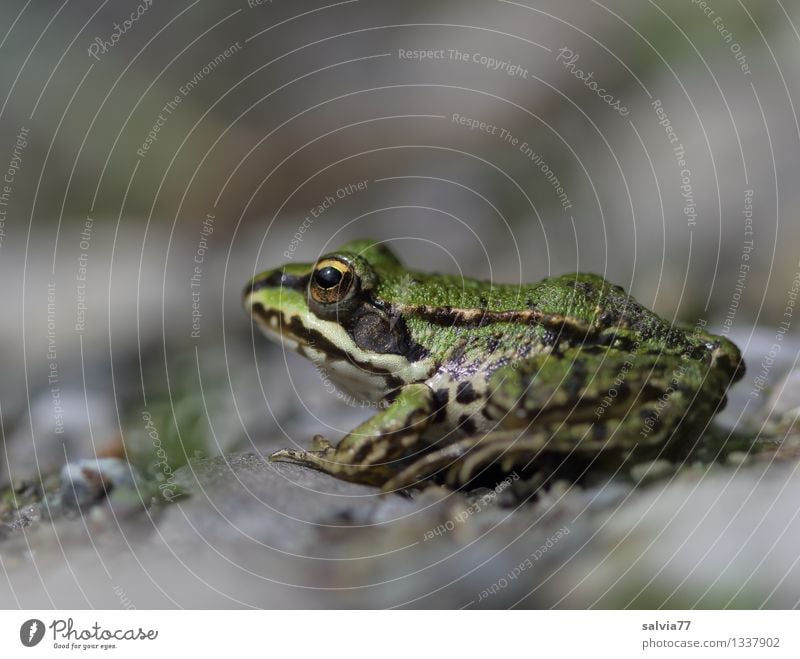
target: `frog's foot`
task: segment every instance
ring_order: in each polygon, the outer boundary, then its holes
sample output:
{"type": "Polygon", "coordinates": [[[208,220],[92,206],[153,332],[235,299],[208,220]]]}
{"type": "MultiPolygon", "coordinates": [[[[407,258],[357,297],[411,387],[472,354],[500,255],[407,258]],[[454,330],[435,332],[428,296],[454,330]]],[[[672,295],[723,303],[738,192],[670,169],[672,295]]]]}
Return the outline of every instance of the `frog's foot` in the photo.
{"type": "MultiPolygon", "coordinates": [[[[268,459],[272,462],[283,462],[314,469],[347,481],[368,485],[379,486],[394,475],[395,471],[387,464],[376,464],[369,462],[346,447],[339,446],[335,447],[321,435],[317,435],[312,440],[311,450],[282,449],[271,454],[268,459]]],[[[380,442],[375,445],[365,444],[366,447],[373,447],[376,454],[380,453],[380,442]]]]}
{"type": "Polygon", "coordinates": [[[315,450],[313,443],[311,451],[288,449],[282,449],[272,453],[269,457],[270,462],[284,462],[312,468],[330,473],[335,465],[334,459],[335,451],[332,447],[323,448],[322,450],[315,450]]]}
{"type": "Polygon", "coordinates": [[[272,453],[269,457],[269,461],[274,462],[284,462],[312,468],[330,473],[332,473],[333,466],[336,462],[336,450],[330,441],[326,439],[323,435],[317,434],[312,438],[310,451],[287,449],[282,449],[272,453]]]}
{"type": "Polygon", "coordinates": [[[323,452],[333,450],[334,448],[330,441],[326,439],[323,435],[317,434],[312,438],[311,451],[323,452]]]}
{"type": "Polygon", "coordinates": [[[398,390],[387,405],[377,414],[346,435],[335,448],[321,435],[314,436],[310,451],[287,449],[278,451],[270,456],[271,461],[287,462],[316,469],[341,479],[368,485],[381,486],[397,473],[399,461],[412,452],[421,444],[421,433],[429,424],[434,412],[432,391],[425,384],[412,384],[398,390]]]}
{"type": "Polygon", "coordinates": [[[323,436],[318,434],[312,438],[310,450],[290,449],[281,449],[269,455],[269,462],[284,462],[314,469],[342,478],[346,476],[352,469],[353,465],[348,461],[347,456],[340,452],[323,436]]]}

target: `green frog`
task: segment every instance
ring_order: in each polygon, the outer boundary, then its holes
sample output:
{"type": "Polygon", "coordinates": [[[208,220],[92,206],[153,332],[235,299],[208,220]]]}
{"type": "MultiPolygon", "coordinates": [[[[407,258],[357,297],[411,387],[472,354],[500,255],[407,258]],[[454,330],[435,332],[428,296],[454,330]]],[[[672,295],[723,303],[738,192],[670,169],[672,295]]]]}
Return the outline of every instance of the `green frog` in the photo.
{"type": "Polygon", "coordinates": [[[534,284],[511,285],[409,270],[386,245],[370,240],[355,240],[309,264],[291,264],[255,276],[244,289],[244,305],[264,334],[319,365],[344,392],[375,405],[379,411],[334,445],[320,435],[313,438],[310,450],[284,449],[269,458],[311,467],[346,480],[388,489],[414,488],[431,480],[465,488],[485,477],[528,471],[578,458],[588,465],[598,459],[620,461],[668,455],[687,443],[688,428],[703,428],[725,404],[727,388],[744,374],[740,350],[726,338],[705,332],[702,322],[694,327],[674,326],[598,275],[580,273],[551,277],[534,284]]]}

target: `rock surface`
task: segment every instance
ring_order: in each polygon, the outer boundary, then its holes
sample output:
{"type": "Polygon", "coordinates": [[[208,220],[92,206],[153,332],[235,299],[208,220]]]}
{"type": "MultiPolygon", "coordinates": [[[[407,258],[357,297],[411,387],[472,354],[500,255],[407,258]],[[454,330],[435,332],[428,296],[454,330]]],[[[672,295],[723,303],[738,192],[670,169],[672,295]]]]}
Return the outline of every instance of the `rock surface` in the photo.
{"type": "Polygon", "coordinates": [[[85,514],[15,530],[0,546],[4,578],[0,582],[0,605],[7,607],[191,608],[264,607],[336,608],[349,607],[615,607],[688,606],[779,607],[796,606],[800,584],[797,547],[787,539],[800,533],[796,502],[800,496],[798,463],[770,464],[769,460],[738,466],[684,472],[663,482],[637,487],[613,483],[590,490],[558,484],[536,502],[508,508],[498,506],[499,496],[467,497],[433,487],[411,498],[379,495],[374,488],[345,483],[305,468],[269,463],[256,453],[193,461],[174,475],[188,495],[175,504],[151,506],[147,513],[121,509],[111,500],[85,514]]]}

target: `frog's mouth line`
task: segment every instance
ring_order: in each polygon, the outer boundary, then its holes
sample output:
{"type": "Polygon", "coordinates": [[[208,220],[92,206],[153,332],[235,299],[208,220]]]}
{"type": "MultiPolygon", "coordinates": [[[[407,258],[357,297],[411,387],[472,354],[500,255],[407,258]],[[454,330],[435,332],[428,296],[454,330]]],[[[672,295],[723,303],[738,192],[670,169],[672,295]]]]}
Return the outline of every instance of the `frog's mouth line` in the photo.
{"type": "MultiPolygon", "coordinates": [[[[392,389],[403,385],[405,381],[397,372],[410,365],[404,356],[396,355],[380,355],[370,356],[353,345],[347,350],[338,345],[318,330],[306,326],[299,315],[292,315],[288,321],[280,310],[266,309],[261,303],[254,303],[251,307],[253,315],[257,317],[259,326],[275,335],[276,338],[285,343],[293,350],[302,354],[312,361],[318,361],[319,357],[315,358],[314,353],[323,357],[326,363],[348,364],[370,376],[378,375],[384,378],[386,387],[392,389]],[[386,361],[385,365],[379,365],[377,361],[386,361]],[[364,356],[358,356],[356,352],[362,352],[364,356]]],[[[337,328],[344,332],[343,328],[337,324],[337,328]]]]}
{"type": "Polygon", "coordinates": [[[258,302],[251,305],[252,313],[258,318],[260,326],[275,334],[281,340],[290,340],[296,344],[297,348],[309,346],[322,353],[332,360],[352,360],[351,355],[324,336],[319,331],[306,327],[299,315],[292,315],[288,321],[283,312],[277,309],[268,309],[258,302]]]}

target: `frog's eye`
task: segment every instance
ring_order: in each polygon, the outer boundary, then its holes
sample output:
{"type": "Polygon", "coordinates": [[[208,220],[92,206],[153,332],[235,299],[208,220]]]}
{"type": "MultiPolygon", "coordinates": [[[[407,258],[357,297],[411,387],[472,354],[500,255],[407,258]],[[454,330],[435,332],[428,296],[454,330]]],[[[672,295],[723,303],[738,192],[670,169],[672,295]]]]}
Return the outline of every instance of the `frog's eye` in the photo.
{"type": "Polygon", "coordinates": [[[311,277],[310,290],[311,297],[320,304],[329,304],[338,302],[344,299],[353,284],[354,276],[350,265],[343,261],[336,259],[324,259],[317,263],[311,277]]]}

